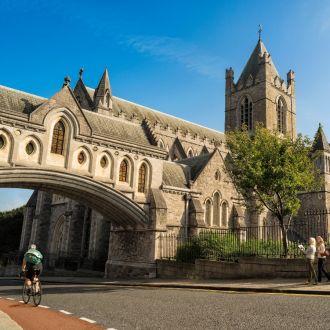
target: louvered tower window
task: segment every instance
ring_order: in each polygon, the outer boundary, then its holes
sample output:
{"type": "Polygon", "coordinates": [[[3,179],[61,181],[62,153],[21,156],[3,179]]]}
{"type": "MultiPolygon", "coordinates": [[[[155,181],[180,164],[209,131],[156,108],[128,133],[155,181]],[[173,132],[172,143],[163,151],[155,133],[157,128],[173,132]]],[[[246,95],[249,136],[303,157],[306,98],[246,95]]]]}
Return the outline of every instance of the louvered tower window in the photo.
{"type": "Polygon", "coordinates": [[[246,127],[249,129],[247,130],[252,130],[252,115],[253,105],[251,99],[250,101],[248,97],[245,97],[241,103],[240,109],[241,113],[241,126],[246,125],[246,127]]]}
{"type": "Polygon", "coordinates": [[[64,125],[62,121],[58,121],[60,122],[57,122],[53,130],[53,135],[52,139],[51,152],[57,154],[63,155],[64,147],[64,141],[65,129],[64,125]]]}
{"type": "Polygon", "coordinates": [[[127,182],[128,180],[128,164],[127,160],[124,159],[121,163],[120,165],[119,174],[119,181],[123,182],[127,182]]]}
{"type": "Polygon", "coordinates": [[[140,167],[138,177],[138,192],[144,193],[145,192],[146,180],[146,165],[144,164],[143,163],[140,167]]]}

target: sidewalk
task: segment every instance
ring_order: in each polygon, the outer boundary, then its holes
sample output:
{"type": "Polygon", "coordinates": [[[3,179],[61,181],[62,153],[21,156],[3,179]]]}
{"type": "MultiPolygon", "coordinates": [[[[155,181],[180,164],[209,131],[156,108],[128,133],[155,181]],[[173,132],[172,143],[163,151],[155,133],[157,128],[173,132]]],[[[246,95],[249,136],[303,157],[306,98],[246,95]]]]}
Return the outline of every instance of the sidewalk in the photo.
{"type": "Polygon", "coordinates": [[[14,321],[5,313],[1,311],[0,312],[0,330],[22,330],[22,328],[14,321]]]}
{"type": "Polygon", "coordinates": [[[174,288],[197,289],[227,291],[248,292],[281,293],[298,294],[330,295],[330,282],[322,282],[317,285],[305,285],[305,278],[293,279],[285,279],[281,278],[273,279],[258,279],[224,280],[200,280],[178,279],[152,279],[130,280],[111,280],[99,278],[71,277],[41,277],[43,283],[87,284],[91,285],[104,285],[117,286],[140,287],[163,288],[174,288]]]}

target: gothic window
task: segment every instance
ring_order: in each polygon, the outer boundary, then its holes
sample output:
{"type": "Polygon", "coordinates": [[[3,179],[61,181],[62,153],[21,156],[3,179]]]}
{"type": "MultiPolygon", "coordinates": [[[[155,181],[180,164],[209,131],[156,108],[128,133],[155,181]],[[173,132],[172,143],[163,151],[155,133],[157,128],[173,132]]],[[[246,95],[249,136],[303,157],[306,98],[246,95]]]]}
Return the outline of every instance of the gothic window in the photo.
{"type": "Polygon", "coordinates": [[[62,121],[58,121],[60,122],[57,122],[55,126],[54,125],[52,141],[51,150],[52,153],[63,155],[64,145],[64,141],[65,129],[64,125],[62,121]]]}
{"type": "Polygon", "coordinates": [[[228,225],[228,206],[227,202],[223,202],[221,207],[221,211],[222,215],[221,213],[222,226],[227,227],[228,225]]]}
{"type": "Polygon", "coordinates": [[[208,226],[211,226],[211,218],[212,208],[211,201],[209,200],[207,200],[205,204],[205,221],[208,226]]]}
{"type": "Polygon", "coordinates": [[[213,202],[213,225],[216,226],[220,226],[220,196],[218,192],[217,191],[214,195],[213,202]]]}
{"type": "Polygon", "coordinates": [[[146,180],[146,173],[147,171],[145,163],[144,165],[143,163],[140,167],[138,175],[138,192],[144,193],[145,192],[146,180]]]}
{"type": "Polygon", "coordinates": [[[241,126],[245,125],[246,126],[248,130],[252,130],[252,117],[253,105],[251,100],[246,96],[242,101],[240,106],[241,116],[241,126]]]}
{"type": "Polygon", "coordinates": [[[277,104],[277,128],[280,133],[285,133],[285,114],[284,103],[282,99],[280,98],[279,97],[277,104]]]}
{"type": "Polygon", "coordinates": [[[158,144],[160,148],[164,149],[164,144],[162,140],[161,141],[160,139],[158,144]]]}
{"type": "Polygon", "coordinates": [[[124,182],[128,182],[128,163],[126,159],[125,159],[121,162],[119,172],[119,181],[124,182]]]}
{"type": "Polygon", "coordinates": [[[66,217],[62,216],[57,220],[56,225],[54,230],[53,239],[53,249],[52,253],[57,257],[60,255],[62,248],[63,239],[64,235],[64,228],[65,218],[66,217]]]}
{"type": "Polygon", "coordinates": [[[86,160],[86,156],[84,152],[82,150],[78,155],[78,159],[77,157],[78,163],[82,165],[86,160]]]}
{"type": "Polygon", "coordinates": [[[194,156],[193,153],[194,152],[190,149],[188,152],[188,158],[190,158],[194,156]]]}

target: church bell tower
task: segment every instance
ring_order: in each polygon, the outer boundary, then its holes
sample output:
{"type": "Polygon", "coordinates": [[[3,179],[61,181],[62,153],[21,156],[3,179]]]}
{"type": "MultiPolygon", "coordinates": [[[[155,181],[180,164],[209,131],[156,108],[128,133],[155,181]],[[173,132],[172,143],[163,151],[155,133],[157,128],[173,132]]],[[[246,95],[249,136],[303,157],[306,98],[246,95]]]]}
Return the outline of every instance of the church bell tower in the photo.
{"type": "Polygon", "coordinates": [[[296,112],[295,89],[295,74],[291,69],[288,73],[286,82],[281,78],[274,64],[270,55],[261,39],[261,31],[259,31],[259,39],[237,82],[234,81],[234,72],[232,68],[226,69],[225,114],[225,131],[237,129],[245,124],[252,133],[257,123],[261,123],[265,127],[271,130],[276,130],[295,139],[296,133],[296,112]]]}

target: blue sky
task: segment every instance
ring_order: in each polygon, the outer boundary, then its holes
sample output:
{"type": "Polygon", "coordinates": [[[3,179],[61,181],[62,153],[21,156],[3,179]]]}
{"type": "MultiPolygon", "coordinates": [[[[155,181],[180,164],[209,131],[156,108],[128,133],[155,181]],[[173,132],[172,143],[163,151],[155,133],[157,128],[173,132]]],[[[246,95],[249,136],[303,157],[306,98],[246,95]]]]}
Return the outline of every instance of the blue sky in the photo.
{"type": "MultiPolygon", "coordinates": [[[[0,84],[50,98],[61,86],[65,75],[69,75],[75,84],[80,67],[85,67],[84,80],[87,85],[95,87],[105,67],[108,67],[113,93],[118,96],[221,131],[224,125],[224,69],[232,65],[237,79],[257,41],[258,23],[263,25],[263,40],[284,80],[289,69],[296,71],[297,101],[297,131],[313,137],[319,122],[323,123],[325,132],[330,141],[329,101],[330,83],[330,2],[325,0],[227,1],[161,0],[119,1],[79,0],[73,1],[2,0],[0,14],[1,43],[0,62],[0,84]]],[[[0,209],[9,209],[25,202],[31,192],[17,189],[0,189],[0,209]]]]}

